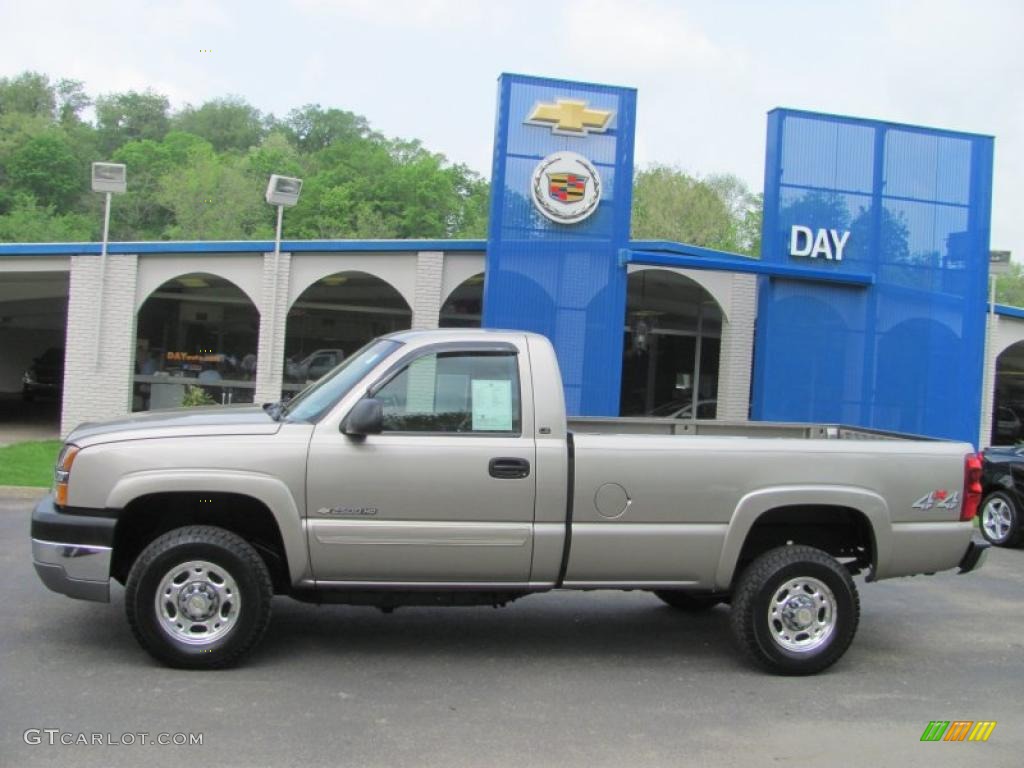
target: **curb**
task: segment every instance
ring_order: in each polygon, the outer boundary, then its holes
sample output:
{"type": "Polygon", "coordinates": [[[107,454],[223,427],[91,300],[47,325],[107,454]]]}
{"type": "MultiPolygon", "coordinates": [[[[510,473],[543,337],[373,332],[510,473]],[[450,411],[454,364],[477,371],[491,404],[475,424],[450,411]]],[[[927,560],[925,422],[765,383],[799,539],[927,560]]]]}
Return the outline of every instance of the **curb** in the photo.
{"type": "Polygon", "coordinates": [[[37,499],[48,493],[50,489],[45,487],[17,486],[6,486],[0,485],[0,498],[32,500],[37,499]]]}

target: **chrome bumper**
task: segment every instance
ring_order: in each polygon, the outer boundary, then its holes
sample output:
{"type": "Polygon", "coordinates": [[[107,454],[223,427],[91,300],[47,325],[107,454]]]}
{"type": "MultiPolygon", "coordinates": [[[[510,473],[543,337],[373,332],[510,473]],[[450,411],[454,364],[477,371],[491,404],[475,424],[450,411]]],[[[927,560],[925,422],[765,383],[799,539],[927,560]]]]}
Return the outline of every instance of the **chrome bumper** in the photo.
{"type": "Polygon", "coordinates": [[[51,590],[73,598],[103,602],[109,602],[109,574],[111,555],[111,547],[66,544],[32,539],[33,565],[42,582],[51,590]]]}
{"type": "Polygon", "coordinates": [[[33,564],[40,579],[51,590],[73,598],[104,602],[109,602],[109,586],[114,524],[114,519],[95,514],[96,510],[67,510],[54,506],[52,496],[47,496],[38,503],[33,513],[31,538],[33,564]]]}

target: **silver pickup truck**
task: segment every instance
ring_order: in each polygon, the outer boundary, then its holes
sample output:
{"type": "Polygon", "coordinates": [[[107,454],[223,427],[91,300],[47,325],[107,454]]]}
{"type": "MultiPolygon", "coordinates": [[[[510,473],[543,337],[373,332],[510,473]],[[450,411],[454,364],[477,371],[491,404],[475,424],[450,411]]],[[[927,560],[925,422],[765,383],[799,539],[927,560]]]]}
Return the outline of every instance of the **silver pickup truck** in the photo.
{"type": "Polygon", "coordinates": [[[81,425],[70,435],[57,460],[54,491],[35,508],[31,529],[34,566],[47,587],[72,597],[109,602],[109,579],[124,583],[127,618],[140,644],[158,660],[177,667],[212,668],[235,663],[258,642],[268,624],[274,593],[308,601],[372,605],[387,611],[406,605],[500,605],[529,594],[558,589],[649,590],[671,607],[690,612],[729,602],[734,638],[752,659],[777,673],[808,674],[827,668],[846,651],[857,629],[860,599],[851,576],[864,571],[871,580],[979,566],[985,546],[971,537],[980,494],[980,461],[969,444],[915,439],[830,426],[645,419],[566,419],[560,375],[553,348],[544,337],[522,332],[456,330],[401,332],[375,340],[286,404],[150,412],[112,423],[81,425]]]}

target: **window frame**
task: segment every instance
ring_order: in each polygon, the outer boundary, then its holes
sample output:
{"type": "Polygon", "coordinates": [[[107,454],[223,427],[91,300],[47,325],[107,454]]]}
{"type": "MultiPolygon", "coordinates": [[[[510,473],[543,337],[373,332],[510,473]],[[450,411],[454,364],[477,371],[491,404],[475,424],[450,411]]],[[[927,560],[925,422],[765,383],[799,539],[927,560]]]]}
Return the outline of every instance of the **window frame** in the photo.
{"type": "Polygon", "coordinates": [[[507,431],[468,431],[462,432],[414,430],[385,430],[379,435],[414,436],[492,438],[503,438],[518,439],[524,436],[524,420],[523,405],[524,389],[522,380],[523,368],[520,359],[520,350],[516,345],[509,342],[444,342],[420,347],[403,355],[390,366],[367,390],[363,398],[375,398],[378,392],[410,366],[416,360],[430,355],[475,354],[490,356],[507,356],[513,358],[516,370],[515,382],[517,398],[517,415],[518,429],[507,431]]]}

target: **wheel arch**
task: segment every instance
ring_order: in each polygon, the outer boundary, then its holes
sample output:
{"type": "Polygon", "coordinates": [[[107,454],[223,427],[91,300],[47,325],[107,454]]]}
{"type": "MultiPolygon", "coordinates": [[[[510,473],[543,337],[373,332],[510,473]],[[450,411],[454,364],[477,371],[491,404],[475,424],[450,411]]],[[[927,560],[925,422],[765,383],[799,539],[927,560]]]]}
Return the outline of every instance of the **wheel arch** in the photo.
{"type": "Polygon", "coordinates": [[[729,590],[740,568],[762,552],[787,541],[818,547],[834,555],[841,554],[825,529],[840,526],[852,527],[857,538],[856,545],[866,550],[855,557],[871,568],[871,579],[883,576],[891,554],[890,520],[887,504],[877,493],[862,488],[835,486],[784,486],[757,490],[742,497],[733,514],[720,556],[715,578],[716,589],[729,590]],[[776,538],[785,531],[787,540],[779,542],[776,538]],[[772,535],[765,534],[771,528],[772,535]]]}
{"type": "Polygon", "coordinates": [[[275,575],[275,587],[286,587],[297,583],[308,575],[308,551],[299,507],[287,486],[281,481],[269,476],[245,472],[161,470],[127,475],[115,485],[108,497],[106,507],[120,511],[115,533],[111,575],[119,579],[147,542],[170,529],[192,524],[218,525],[253,541],[275,575]],[[275,552],[280,555],[280,563],[272,562],[275,552]]]}

